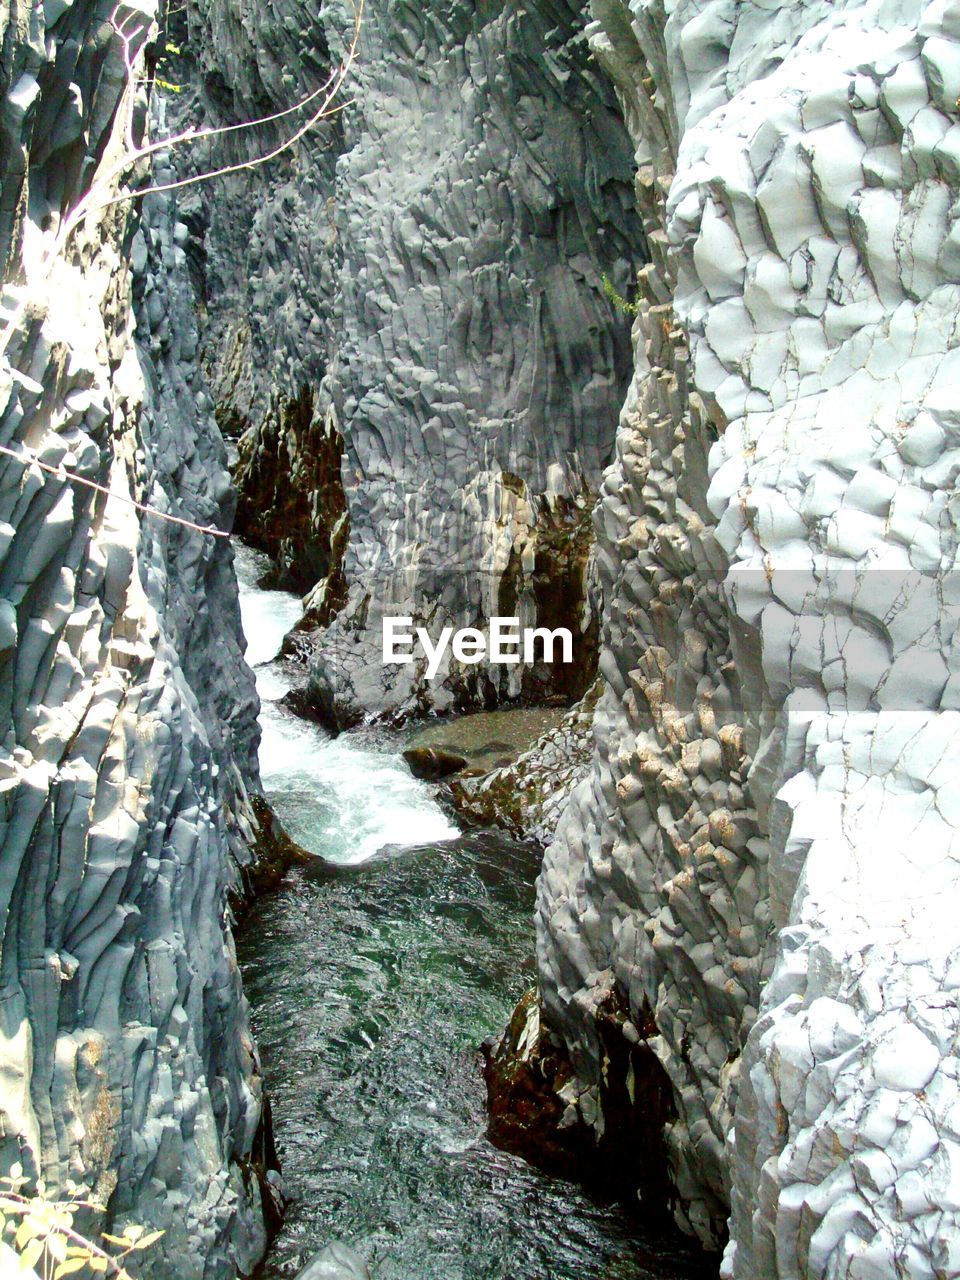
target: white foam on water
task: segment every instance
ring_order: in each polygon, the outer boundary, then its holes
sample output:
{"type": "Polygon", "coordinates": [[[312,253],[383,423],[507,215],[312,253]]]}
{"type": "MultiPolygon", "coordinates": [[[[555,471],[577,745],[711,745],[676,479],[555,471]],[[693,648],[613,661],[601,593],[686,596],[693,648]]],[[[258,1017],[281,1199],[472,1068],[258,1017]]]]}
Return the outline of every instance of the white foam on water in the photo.
{"type": "Polygon", "coordinates": [[[242,624],[247,644],[245,656],[249,666],[256,668],[274,660],[279,653],[284,637],[300,620],[303,612],[300,599],[288,593],[276,591],[265,591],[255,587],[241,587],[240,598],[242,624]]]}
{"type": "Polygon", "coordinates": [[[366,861],[386,845],[408,846],[450,839],[460,834],[443,813],[426,786],[413,777],[400,758],[355,744],[346,736],[329,739],[318,728],[286,712],[275,704],[265,703],[261,717],[263,737],[260,753],[261,772],[266,792],[292,837],[311,851],[344,865],[366,861]]]}
{"type": "Polygon", "coordinates": [[[288,712],[276,703],[291,686],[281,665],[274,663],[286,634],[301,618],[301,600],[287,592],[263,591],[254,585],[267,564],[258,554],[242,546],[237,548],[237,567],[244,632],[247,639],[247,662],[254,667],[262,705],[260,763],[264,791],[291,837],[310,852],[347,866],[366,861],[387,845],[406,847],[454,838],[460,833],[438,806],[429,788],[411,775],[401,757],[358,744],[346,734],[332,740],[321,728],[288,712]]]}

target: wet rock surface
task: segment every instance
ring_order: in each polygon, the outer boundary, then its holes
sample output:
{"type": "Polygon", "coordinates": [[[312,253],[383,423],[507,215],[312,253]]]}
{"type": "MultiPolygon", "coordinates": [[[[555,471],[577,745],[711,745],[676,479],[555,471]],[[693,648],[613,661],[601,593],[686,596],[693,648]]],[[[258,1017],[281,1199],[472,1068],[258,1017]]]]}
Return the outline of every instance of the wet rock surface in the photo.
{"type": "Polygon", "coordinates": [[[514,759],[497,763],[493,768],[472,770],[451,780],[446,795],[460,817],[471,825],[498,827],[517,837],[529,838],[545,846],[552,840],[561,816],[575,788],[587,775],[593,758],[593,714],[601,687],[597,683],[583,698],[514,759]]]}
{"type": "Polygon", "coordinates": [[[649,1220],[664,1219],[671,1199],[662,1132],[674,1113],[670,1083],[659,1060],[647,1042],[657,1031],[649,1019],[639,1030],[629,1018],[624,995],[614,988],[607,989],[593,1011],[594,1025],[604,1066],[598,1086],[585,1095],[561,1041],[544,1022],[538,989],[534,988],[523,996],[503,1034],[484,1043],[490,1140],[543,1168],[605,1189],[629,1201],[639,1200],[649,1220]]]}
{"type": "Polygon", "coordinates": [[[422,724],[415,729],[407,740],[409,749],[441,749],[463,757],[463,768],[473,772],[487,772],[495,765],[515,758],[528,749],[545,733],[556,727],[565,715],[563,709],[554,707],[512,707],[489,712],[480,712],[422,724]]]}
{"type": "Polygon", "coordinates": [[[575,785],[586,775],[592,754],[592,718],[599,687],[595,686],[582,701],[566,711],[561,708],[515,708],[463,716],[416,730],[403,756],[417,775],[445,782],[439,793],[442,802],[453,808],[459,819],[474,827],[500,828],[516,837],[547,844],[575,785]]]}
{"type": "Polygon", "coordinates": [[[409,747],[403,751],[403,757],[413,773],[415,777],[427,780],[440,780],[463,770],[469,763],[466,757],[441,747],[429,746],[409,747]]]}

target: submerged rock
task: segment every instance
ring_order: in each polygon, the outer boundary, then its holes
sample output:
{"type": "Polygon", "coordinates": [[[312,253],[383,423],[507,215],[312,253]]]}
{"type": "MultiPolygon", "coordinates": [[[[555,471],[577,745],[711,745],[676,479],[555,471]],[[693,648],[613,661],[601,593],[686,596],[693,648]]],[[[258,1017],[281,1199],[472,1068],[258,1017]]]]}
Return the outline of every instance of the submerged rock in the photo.
{"type": "Polygon", "coordinates": [[[353,1250],[339,1241],[329,1245],[316,1255],[298,1275],[295,1280],[371,1280],[371,1275],[363,1259],[353,1250]]]}
{"type": "Polygon", "coordinates": [[[434,781],[456,777],[458,782],[490,776],[491,772],[506,767],[531,748],[544,733],[556,728],[564,717],[563,709],[554,707],[512,707],[493,711],[472,713],[422,724],[411,734],[403,754],[415,775],[434,781]]]}

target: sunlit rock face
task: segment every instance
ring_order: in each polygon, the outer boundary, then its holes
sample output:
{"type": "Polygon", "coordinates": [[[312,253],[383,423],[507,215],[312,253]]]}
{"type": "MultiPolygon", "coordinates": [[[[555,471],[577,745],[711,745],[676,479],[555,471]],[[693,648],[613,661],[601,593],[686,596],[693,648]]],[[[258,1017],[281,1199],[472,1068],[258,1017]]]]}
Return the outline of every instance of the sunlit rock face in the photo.
{"type": "MultiPolygon", "coordinates": [[[[340,723],[360,716],[583,694],[595,671],[597,624],[591,592],[589,515],[603,466],[608,462],[630,364],[629,318],[604,293],[603,278],[623,294],[644,250],[633,194],[631,148],[611,85],[588,54],[583,3],[393,4],[369,0],[344,112],[275,165],[228,180],[216,195],[194,196],[205,239],[195,264],[203,298],[202,350],[224,428],[242,432],[238,476],[244,529],[274,557],[279,576],[305,593],[308,624],[323,631],[313,673],[314,699],[340,723]],[[455,664],[429,684],[422,669],[381,670],[381,618],[384,612],[471,626],[498,614],[574,629],[576,668],[471,669],[455,664]],[[279,472],[288,487],[275,490],[285,514],[266,523],[247,518],[279,472]]],[[[290,106],[344,56],[351,10],[345,5],[250,5],[241,0],[195,5],[196,82],[204,115],[227,119],[290,106]]],[[[244,154],[266,149],[282,130],[270,124],[244,154]]]]}
{"type": "Polygon", "coordinates": [[[960,958],[949,922],[956,910],[958,696],[955,485],[959,469],[956,229],[960,5],[940,3],[595,3],[594,46],[618,83],[638,150],[639,190],[654,263],[644,271],[634,380],[597,512],[600,572],[605,592],[596,760],[546,857],[538,909],[539,974],[549,1023],[566,1038],[588,1109],[601,1073],[593,1015],[612,987],[625,991],[637,1027],[652,1013],[678,1109],[666,1137],[681,1219],[706,1241],[720,1241],[731,1203],[724,1274],[731,1277],[952,1275],[960,1265],[956,1056],[960,958]]]}
{"type": "MultiPolygon", "coordinates": [[[[0,876],[3,928],[0,970],[0,1168],[18,1161],[53,1194],[64,1194],[69,1178],[108,1212],[87,1222],[91,1231],[134,1222],[166,1232],[142,1259],[143,1276],[213,1279],[251,1272],[263,1250],[261,1086],[229,928],[228,893],[238,888],[256,827],[247,792],[256,786],[257,706],[252,676],[244,666],[231,550],[226,540],[137,511],[132,499],[201,526],[229,526],[234,506],[223,444],[204,402],[195,364],[196,332],[186,303],[182,235],[172,203],[150,199],[139,231],[126,203],[108,206],[128,115],[139,134],[146,110],[130,96],[108,3],[5,5],[0,12],[5,286],[0,444],[34,450],[52,472],[28,460],[0,459],[0,876]],[[49,257],[63,214],[96,187],[90,215],[62,254],[49,257]],[[98,492],[71,480],[66,470],[104,487],[98,492]]],[[[151,8],[121,10],[121,15],[150,24],[151,8]]]]}

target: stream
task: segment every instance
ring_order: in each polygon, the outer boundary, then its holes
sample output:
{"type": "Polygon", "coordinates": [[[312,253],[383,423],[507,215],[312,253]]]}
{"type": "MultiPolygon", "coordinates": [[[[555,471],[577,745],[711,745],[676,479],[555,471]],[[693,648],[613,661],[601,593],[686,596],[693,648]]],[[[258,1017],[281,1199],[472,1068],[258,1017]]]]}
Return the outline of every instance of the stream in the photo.
{"type": "Polygon", "coordinates": [[[256,588],[267,562],[247,548],[237,547],[243,622],[263,704],[261,766],[265,792],[292,836],[318,858],[317,869],[298,869],[279,892],[261,899],[247,914],[238,949],[273,1111],[285,1185],[292,1204],[261,1274],[264,1280],[289,1278],[325,1244],[340,1239],[365,1257],[374,1280],[688,1280],[716,1272],[674,1239],[651,1234],[619,1204],[601,1202],[575,1185],[548,1176],[488,1143],[478,1044],[504,1025],[517,999],[533,981],[533,905],[539,852],[495,833],[460,835],[434,800],[431,788],[413,778],[398,753],[399,739],[347,733],[335,739],[277,704],[291,681],[276,658],[284,634],[301,616],[297,597],[256,588]]]}

